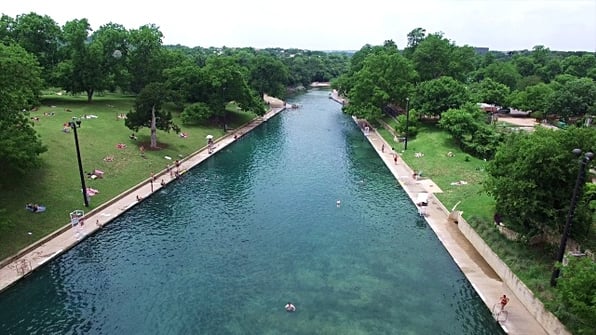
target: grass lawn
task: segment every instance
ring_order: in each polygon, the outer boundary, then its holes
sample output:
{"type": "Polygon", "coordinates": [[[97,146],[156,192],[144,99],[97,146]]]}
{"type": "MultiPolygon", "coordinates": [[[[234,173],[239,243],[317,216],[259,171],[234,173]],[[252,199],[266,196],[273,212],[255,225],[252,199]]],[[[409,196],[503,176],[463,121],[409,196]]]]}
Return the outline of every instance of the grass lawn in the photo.
{"type": "MultiPolygon", "coordinates": [[[[117,95],[96,96],[91,104],[86,103],[86,96],[49,96],[44,99],[38,111],[31,112],[31,117],[38,117],[34,127],[49,150],[42,155],[43,166],[23,177],[11,179],[9,183],[4,185],[0,193],[0,201],[10,222],[7,226],[0,226],[0,259],[13,255],[19,250],[68,223],[68,213],[75,209],[84,209],[73,133],[63,133],[63,124],[75,117],[94,115],[98,117],[83,119],[78,134],[83,168],[86,173],[96,168],[105,172],[104,178],[93,180],[86,177],[86,186],[97,189],[100,193],[90,198],[90,210],[113,198],[127,189],[150,177],[151,173],[162,170],[175,159],[187,156],[206,145],[205,135],[211,134],[218,138],[225,134],[222,128],[216,127],[184,127],[175,113],[175,120],[189,136],[183,139],[176,134],[158,131],[159,150],[149,150],[150,132],[146,127],[140,130],[136,141],[129,139],[131,132],[117,116],[121,113],[125,114],[131,110],[134,98],[117,95]],[[25,203],[36,203],[48,207],[44,213],[30,213],[24,209],[25,203]],[[145,158],[140,155],[139,145],[146,147],[145,158]],[[116,147],[119,143],[127,145],[123,150],[116,147]],[[107,162],[103,159],[112,155],[113,161],[107,162]],[[55,116],[44,116],[44,113],[55,113],[55,116]],[[166,160],[164,156],[169,156],[173,160],[166,160]]],[[[255,118],[254,114],[233,112],[228,121],[228,126],[234,128],[255,118]]]]}
{"type": "MultiPolygon", "coordinates": [[[[449,134],[433,125],[421,125],[418,136],[409,140],[407,152],[402,152],[402,159],[414,170],[422,172],[422,177],[432,179],[441,189],[444,193],[436,193],[437,198],[449,209],[453,208],[457,203],[457,209],[463,211],[466,219],[477,217],[487,221],[491,220],[494,209],[494,200],[489,195],[482,191],[482,183],[484,176],[484,169],[486,162],[463,153],[453,142],[449,134]],[[454,185],[450,184],[459,181],[466,181],[466,185],[454,185]],[[421,153],[425,156],[419,158],[415,158],[415,153],[421,153]],[[449,152],[455,153],[453,157],[447,157],[449,152]]],[[[381,135],[400,153],[404,147],[404,142],[394,143],[393,137],[386,129],[380,129],[381,135]]]]}

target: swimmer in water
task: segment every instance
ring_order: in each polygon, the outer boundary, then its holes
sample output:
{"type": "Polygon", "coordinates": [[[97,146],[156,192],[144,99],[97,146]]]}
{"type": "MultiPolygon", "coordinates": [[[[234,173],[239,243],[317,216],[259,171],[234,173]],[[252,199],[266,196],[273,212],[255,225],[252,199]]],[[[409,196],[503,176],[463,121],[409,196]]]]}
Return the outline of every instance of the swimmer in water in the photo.
{"type": "Polygon", "coordinates": [[[337,207],[340,207],[341,205],[341,201],[339,200],[338,199],[336,203],[337,207]]]}
{"type": "Polygon", "coordinates": [[[294,312],[296,311],[296,307],[290,302],[288,302],[285,306],[285,310],[288,312],[294,312]]]}

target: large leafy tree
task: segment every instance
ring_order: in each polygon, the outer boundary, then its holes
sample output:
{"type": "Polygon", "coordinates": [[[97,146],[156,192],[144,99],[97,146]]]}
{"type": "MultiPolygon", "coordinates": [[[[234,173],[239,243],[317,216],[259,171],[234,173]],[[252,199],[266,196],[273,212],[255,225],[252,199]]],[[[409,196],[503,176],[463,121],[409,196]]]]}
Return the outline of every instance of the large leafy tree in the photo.
{"type": "Polygon", "coordinates": [[[67,55],[67,59],[59,64],[57,70],[58,76],[58,80],[62,88],[71,93],[86,92],[88,102],[91,102],[95,92],[103,90],[109,87],[109,75],[102,65],[105,61],[106,57],[101,42],[90,40],[89,35],[91,28],[87,19],[76,19],[66,23],[63,28],[64,36],[66,43],[64,48],[67,55]]]}
{"type": "Polygon", "coordinates": [[[7,45],[0,43],[0,162],[1,170],[0,175],[5,178],[13,172],[24,173],[27,169],[38,166],[40,162],[39,155],[47,150],[36,133],[26,111],[38,103],[39,94],[42,87],[41,70],[35,57],[27,52],[21,47],[15,44],[7,45]]]}
{"type": "Polygon", "coordinates": [[[191,103],[182,113],[183,121],[187,123],[196,123],[211,119],[216,119],[221,123],[225,125],[227,111],[226,106],[230,101],[234,101],[241,109],[254,112],[259,115],[264,114],[264,107],[257,95],[249,86],[247,82],[244,69],[239,65],[233,57],[227,56],[217,56],[208,58],[205,66],[201,68],[188,61],[174,68],[165,71],[167,86],[172,90],[177,92],[184,102],[191,103]]]}
{"type": "Polygon", "coordinates": [[[424,39],[426,36],[426,30],[423,28],[419,27],[414,29],[407,34],[407,48],[410,48],[415,49],[417,45],[421,43],[424,39]]]}
{"type": "MultiPolygon", "coordinates": [[[[496,199],[496,211],[502,215],[509,226],[524,234],[531,235],[545,232],[562,231],[570,205],[570,199],[578,173],[578,159],[570,152],[575,148],[595,152],[596,133],[592,128],[571,128],[561,131],[538,128],[533,133],[524,133],[512,134],[496,153],[494,160],[490,161],[487,167],[488,176],[485,185],[486,190],[496,199]]],[[[589,200],[584,195],[580,195],[571,235],[578,237],[586,232],[591,222],[589,200]]]]}
{"type": "Polygon", "coordinates": [[[60,61],[59,48],[62,41],[62,32],[58,24],[50,17],[46,15],[43,16],[35,13],[30,13],[17,16],[12,26],[11,33],[14,41],[15,41],[30,53],[36,56],[42,69],[42,78],[48,82],[51,82],[52,76],[52,72],[60,61]]]}
{"type": "Polygon", "coordinates": [[[263,53],[259,53],[252,61],[250,67],[250,75],[249,83],[262,97],[265,93],[273,96],[284,97],[286,93],[286,86],[289,80],[289,74],[287,66],[279,59],[271,55],[263,53]]]}
{"type": "Polygon", "coordinates": [[[3,43],[8,44],[12,42],[15,42],[12,31],[15,23],[15,20],[11,17],[7,15],[3,14],[0,17],[0,43],[3,43]]]}
{"type": "Polygon", "coordinates": [[[440,34],[436,33],[427,36],[425,39],[418,43],[416,48],[412,55],[412,58],[415,68],[419,75],[421,81],[426,81],[449,75],[450,55],[452,48],[452,46],[450,42],[440,34]]]}
{"type": "Polygon", "coordinates": [[[510,62],[500,61],[502,62],[495,62],[487,66],[483,71],[484,78],[490,78],[495,81],[499,83],[503,84],[507,86],[513,91],[517,86],[518,82],[521,78],[521,76],[514,65],[510,62]]]}
{"type": "Polygon", "coordinates": [[[128,113],[125,122],[126,127],[134,131],[138,131],[142,127],[150,128],[151,132],[151,139],[150,148],[154,149],[158,149],[157,136],[157,129],[169,132],[171,129],[177,132],[181,129],[173,122],[171,112],[164,110],[163,107],[164,103],[168,102],[173,100],[175,96],[173,92],[167,89],[165,85],[160,83],[151,83],[146,86],[139,94],[136,99],[134,110],[128,113]]]}
{"type": "Polygon", "coordinates": [[[502,134],[496,131],[494,126],[487,124],[487,117],[485,112],[481,110],[475,103],[467,103],[458,109],[450,109],[442,114],[441,120],[439,121],[439,125],[450,133],[455,141],[465,152],[477,157],[487,159],[492,158],[497,149],[502,141],[502,134]]]}
{"type": "Polygon", "coordinates": [[[580,56],[576,55],[572,55],[564,58],[561,62],[561,65],[563,73],[572,75],[578,77],[589,77],[594,80],[596,80],[596,55],[593,53],[587,53],[580,56]]]}
{"type": "MultiPolygon", "coordinates": [[[[469,46],[459,47],[444,37],[442,33],[430,34],[422,40],[418,41],[411,55],[415,68],[419,75],[421,81],[436,79],[442,76],[449,76],[461,81],[466,81],[470,72],[474,70],[475,60],[476,56],[473,49],[469,46]]],[[[410,52],[405,54],[409,56],[410,52]]]]}
{"type": "Polygon", "coordinates": [[[465,103],[471,100],[469,92],[464,84],[448,76],[444,76],[439,78],[423,82],[418,85],[416,89],[415,97],[412,102],[413,106],[422,114],[438,116],[449,109],[457,109],[465,103]]]}
{"type": "Polygon", "coordinates": [[[128,63],[128,90],[135,93],[139,93],[147,84],[154,82],[162,82],[163,78],[162,75],[165,67],[164,56],[165,49],[162,48],[162,43],[163,35],[157,26],[153,25],[144,25],[137,29],[131,30],[127,46],[128,48],[128,55],[127,59],[128,63]]]}
{"type": "Polygon", "coordinates": [[[394,44],[386,43],[383,48],[369,54],[364,60],[361,69],[354,74],[354,86],[348,93],[348,97],[350,102],[346,108],[346,112],[356,116],[368,118],[372,121],[379,117],[382,113],[383,108],[390,104],[400,105],[404,105],[406,100],[413,91],[413,83],[417,76],[416,72],[411,62],[399,53],[397,48],[394,44]]]}
{"type": "Polygon", "coordinates": [[[495,81],[490,78],[486,78],[481,81],[477,83],[470,85],[471,95],[476,102],[483,102],[492,104],[503,105],[508,98],[510,91],[509,87],[503,84],[499,83],[495,81]]]}
{"type": "Polygon", "coordinates": [[[570,117],[596,113],[596,84],[591,78],[571,78],[561,83],[553,83],[555,90],[550,96],[548,111],[565,119],[570,117]]]}
{"type": "Polygon", "coordinates": [[[114,23],[109,23],[102,26],[91,35],[91,43],[95,44],[101,53],[101,56],[95,66],[101,68],[102,72],[107,75],[102,86],[103,89],[114,91],[118,88],[124,88],[126,84],[126,59],[128,58],[129,48],[128,44],[129,32],[124,26],[114,23]]]}
{"type": "Polygon", "coordinates": [[[243,69],[230,57],[215,57],[208,60],[206,65],[203,70],[211,85],[211,95],[209,100],[207,101],[218,116],[223,116],[225,120],[227,102],[234,101],[242,110],[252,111],[259,115],[264,114],[264,109],[259,97],[256,93],[249,85],[243,69]]]}
{"type": "Polygon", "coordinates": [[[522,91],[516,91],[511,94],[510,99],[510,106],[524,110],[532,111],[534,117],[540,117],[545,115],[549,108],[552,94],[553,94],[553,90],[550,84],[539,83],[535,85],[526,87],[526,89],[522,91]]]}

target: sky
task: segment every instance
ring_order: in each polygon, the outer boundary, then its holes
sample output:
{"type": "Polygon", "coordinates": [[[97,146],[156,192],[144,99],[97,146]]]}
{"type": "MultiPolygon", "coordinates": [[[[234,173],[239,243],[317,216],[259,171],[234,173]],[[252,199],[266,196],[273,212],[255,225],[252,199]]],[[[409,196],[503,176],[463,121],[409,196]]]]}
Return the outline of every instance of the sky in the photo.
{"type": "Polygon", "coordinates": [[[121,24],[131,30],[146,24],[156,24],[164,35],[163,44],[179,44],[191,47],[214,47],[295,48],[313,50],[358,50],[366,44],[379,45],[391,39],[402,49],[407,46],[407,34],[415,28],[424,28],[428,33],[441,32],[458,46],[468,45],[502,51],[531,49],[538,44],[553,50],[596,52],[596,0],[365,0],[305,0],[295,1],[273,0],[205,0],[201,1],[183,0],[144,1],[116,0],[88,1],[56,0],[3,0],[0,13],[13,17],[32,12],[51,17],[61,26],[69,20],[87,18],[93,29],[110,22],[121,24]]]}

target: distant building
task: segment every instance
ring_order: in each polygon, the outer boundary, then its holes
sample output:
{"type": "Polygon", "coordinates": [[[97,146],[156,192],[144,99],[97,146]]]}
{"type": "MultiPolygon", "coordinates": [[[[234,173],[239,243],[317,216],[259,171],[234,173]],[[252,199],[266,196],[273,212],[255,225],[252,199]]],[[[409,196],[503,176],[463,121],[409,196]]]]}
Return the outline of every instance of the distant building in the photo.
{"type": "Polygon", "coordinates": [[[489,52],[489,48],[487,47],[475,47],[474,50],[478,55],[484,55],[488,53],[489,52]]]}

